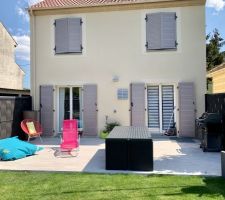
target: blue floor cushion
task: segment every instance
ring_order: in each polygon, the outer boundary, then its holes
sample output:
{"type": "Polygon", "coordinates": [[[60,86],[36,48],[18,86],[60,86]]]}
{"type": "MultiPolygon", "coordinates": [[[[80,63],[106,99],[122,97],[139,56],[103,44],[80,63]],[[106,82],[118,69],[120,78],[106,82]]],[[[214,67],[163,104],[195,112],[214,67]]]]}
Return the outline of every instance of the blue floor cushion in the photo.
{"type": "Polygon", "coordinates": [[[19,140],[17,136],[15,137],[3,139],[0,140],[0,159],[3,160],[14,160],[23,158],[34,154],[38,151],[42,150],[44,148],[33,144],[19,140]]]}

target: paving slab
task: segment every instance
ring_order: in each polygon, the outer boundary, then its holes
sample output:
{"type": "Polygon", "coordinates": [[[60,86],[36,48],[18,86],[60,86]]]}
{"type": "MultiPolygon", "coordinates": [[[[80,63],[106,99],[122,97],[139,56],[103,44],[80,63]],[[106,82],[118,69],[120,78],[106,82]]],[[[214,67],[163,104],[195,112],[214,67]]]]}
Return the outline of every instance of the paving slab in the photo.
{"type": "Polygon", "coordinates": [[[153,139],[154,153],[154,171],[152,172],[105,170],[105,141],[98,138],[81,138],[81,142],[78,154],[75,158],[76,152],[73,152],[71,156],[65,153],[60,154],[60,158],[56,155],[59,150],[60,138],[56,137],[50,138],[43,138],[43,143],[40,143],[38,138],[30,142],[44,147],[44,149],[33,156],[14,161],[0,161],[0,170],[20,170],[37,171],[80,172],[103,173],[120,173],[155,174],[168,174],[191,175],[220,176],[221,174],[221,166],[220,153],[212,152],[203,152],[199,147],[199,141],[193,140],[161,137],[153,139]]]}

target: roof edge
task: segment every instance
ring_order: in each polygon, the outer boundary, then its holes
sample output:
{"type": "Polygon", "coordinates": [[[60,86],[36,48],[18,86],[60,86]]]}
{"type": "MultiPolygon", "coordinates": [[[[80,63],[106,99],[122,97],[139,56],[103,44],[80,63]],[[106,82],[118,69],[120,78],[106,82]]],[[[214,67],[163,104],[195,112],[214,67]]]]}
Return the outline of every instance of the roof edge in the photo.
{"type": "Polygon", "coordinates": [[[23,75],[27,74],[25,72],[20,65],[16,62],[14,63],[18,66],[19,70],[23,73],[23,75]]]}
{"type": "Polygon", "coordinates": [[[141,2],[137,2],[127,3],[129,2],[121,3],[115,3],[98,5],[78,6],[69,6],[55,7],[31,8],[33,7],[28,8],[28,13],[29,11],[30,16],[35,15],[49,15],[56,14],[71,13],[72,11],[76,11],[76,13],[93,12],[111,11],[118,10],[123,10],[142,9],[155,8],[176,7],[181,7],[192,6],[205,5],[206,1],[207,0],[164,0],[156,1],[158,0],[151,1],[145,0],[141,2]]]}
{"type": "Polygon", "coordinates": [[[65,6],[49,7],[33,7],[36,5],[34,5],[27,9],[30,10],[41,10],[52,9],[50,10],[61,9],[76,8],[89,7],[100,7],[104,6],[119,5],[123,5],[127,4],[128,5],[134,4],[149,3],[164,2],[168,2],[177,1],[175,0],[149,0],[151,1],[147,0],[141,0],[143,1],[135,2],[114,2],[108,3],[96,4],[84,6],[65,6]]]}
{"type": "Polygon", "coordinates": [[[0,21],[0,25],[1,23],[2,25],[6,31],[15,43],[16,46],[15,47],[19,46],[18,45],[18,44],[14,38],[11,34],[6,27],[3,22],[0,21]]]}
{"type": "Polygon", "coordinates": [[[222,69],[225,69],[225,62],[221,63],[220,65],[218,65],[209,71],[208,70],[207,75],[209,75],[215,72],[217,72],[222,69]]]}

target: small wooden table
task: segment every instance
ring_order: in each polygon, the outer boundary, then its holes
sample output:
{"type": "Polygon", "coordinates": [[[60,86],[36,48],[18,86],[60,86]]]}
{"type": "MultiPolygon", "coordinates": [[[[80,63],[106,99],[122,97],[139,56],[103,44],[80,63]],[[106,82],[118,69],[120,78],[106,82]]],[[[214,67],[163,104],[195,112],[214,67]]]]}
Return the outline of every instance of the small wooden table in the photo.
{"type": "Polygon", "coordinates": [[[148,171],[153,171],[153,144],[152,140],[151,135],[147,127],[143,127],[121,126],[117,126],[111,131],[109,135],[106,139],[106,170],[125,170],[148,171]]]}

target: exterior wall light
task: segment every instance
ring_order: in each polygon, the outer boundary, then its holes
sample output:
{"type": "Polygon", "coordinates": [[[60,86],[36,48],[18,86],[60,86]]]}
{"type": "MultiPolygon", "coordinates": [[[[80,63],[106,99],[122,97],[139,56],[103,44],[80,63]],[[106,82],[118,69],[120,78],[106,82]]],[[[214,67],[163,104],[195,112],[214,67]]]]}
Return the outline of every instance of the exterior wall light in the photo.
{"type": "Polygon", "coordinates": [[[118,82],[119,80],[119,76],[115,75],[114,75],[112,79],[113,82],[118,82]]]}

